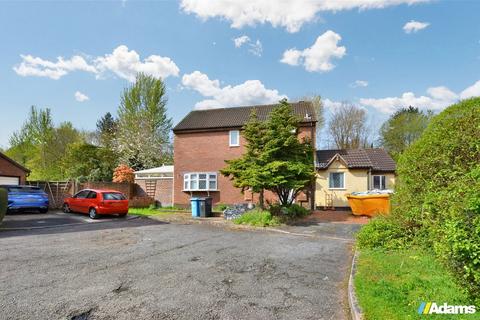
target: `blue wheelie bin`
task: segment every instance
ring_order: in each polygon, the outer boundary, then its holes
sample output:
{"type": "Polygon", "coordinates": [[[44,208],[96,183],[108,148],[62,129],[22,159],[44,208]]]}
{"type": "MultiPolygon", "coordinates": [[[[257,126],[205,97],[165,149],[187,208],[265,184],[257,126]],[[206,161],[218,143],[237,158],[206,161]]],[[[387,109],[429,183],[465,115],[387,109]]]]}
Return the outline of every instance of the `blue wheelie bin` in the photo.
{"type": "Polygon", "coordinates": [[[191,203],[191,207],[192,217],[197,218],[195,217],[200,217],[200,199],[198,198],[192,198],[190,199],[191,203]]]}

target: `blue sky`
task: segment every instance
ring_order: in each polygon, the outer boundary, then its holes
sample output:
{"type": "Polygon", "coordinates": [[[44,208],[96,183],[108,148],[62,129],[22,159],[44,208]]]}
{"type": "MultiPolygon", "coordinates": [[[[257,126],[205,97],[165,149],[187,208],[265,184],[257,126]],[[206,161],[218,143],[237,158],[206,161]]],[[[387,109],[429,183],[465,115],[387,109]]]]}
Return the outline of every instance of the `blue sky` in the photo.
{"type": "Polygon", "coordinates": [[[0,82],[0,147],[7,147],[10,135],[21,126],[31,105],[51,108],[55,122],[70,121],[78,128],[92,130],[98,118],[108,111],[115,113],[122,89],[129,84],[136,70],[164,78],[168,88],[168,111],[175,124],[193,108],[209,108],[274,102],[285,95],[293,101],[311,93],[324,97],[327,113],[336,108],[341,101],[349,101],[365,108],[368,112],[372,128],[376,128],[397,108],[410,105],[437,111],[460,99],[480,94],[480,26],[477,22],[480,2],[471,1],[379,0],[334,1],[330,0],[316,1],[240,1],[233,5],[222,0],[212,1],[186,0],[153,2],[155,1],[131,1],[101,2],[0,2],[0,82]]]}

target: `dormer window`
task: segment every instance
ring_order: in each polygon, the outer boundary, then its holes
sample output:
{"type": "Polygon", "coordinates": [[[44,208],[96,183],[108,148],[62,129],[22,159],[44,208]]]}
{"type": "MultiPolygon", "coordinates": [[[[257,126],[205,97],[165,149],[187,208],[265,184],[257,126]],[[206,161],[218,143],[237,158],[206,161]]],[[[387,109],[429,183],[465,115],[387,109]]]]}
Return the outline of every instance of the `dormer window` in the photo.
{"type": "Polygon", "coordinates": [[[240,134],[239,130],[233,130],[229,131],[229,146],[232,147],[236,147],[240,146],[240,134]]]}

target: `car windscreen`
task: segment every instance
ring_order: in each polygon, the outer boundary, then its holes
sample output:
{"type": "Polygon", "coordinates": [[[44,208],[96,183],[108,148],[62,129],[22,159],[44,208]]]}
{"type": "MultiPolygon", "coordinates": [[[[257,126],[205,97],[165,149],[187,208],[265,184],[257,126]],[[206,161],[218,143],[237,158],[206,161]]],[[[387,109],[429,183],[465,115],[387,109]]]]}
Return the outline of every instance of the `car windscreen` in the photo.
{"type": "Polygon", "coordinates": [[[103,193],[103,199],[106,200],[126,200],[125,196],[121,193],[107,192],[109,193],[103,193]]]}
{"type": "Polygon", "coordinates": [[[8,192],[15,193],[34,193],[43,194],[44,192],[43,190],[39,188],[23,187],[9,187],[8,190],[8,192]]]}

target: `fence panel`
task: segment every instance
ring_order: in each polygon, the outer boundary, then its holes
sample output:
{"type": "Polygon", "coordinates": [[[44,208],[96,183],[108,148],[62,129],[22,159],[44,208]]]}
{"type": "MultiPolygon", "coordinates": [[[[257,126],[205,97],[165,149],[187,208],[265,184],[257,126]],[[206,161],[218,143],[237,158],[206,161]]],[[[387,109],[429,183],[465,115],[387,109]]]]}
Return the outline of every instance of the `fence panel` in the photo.
{"type": "Polygon", "coordinates": [[[45,191],[48,195],[49,199],[49,207],[52,209],[58,209],[62,207],[64,199],[72,195],[74,191],[74,185],[73,181],[26,181],[27,185],[35,186],[39,187],[45,191]]]}

